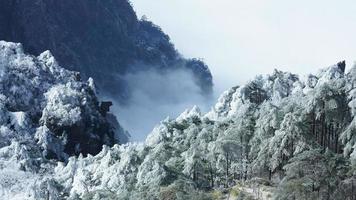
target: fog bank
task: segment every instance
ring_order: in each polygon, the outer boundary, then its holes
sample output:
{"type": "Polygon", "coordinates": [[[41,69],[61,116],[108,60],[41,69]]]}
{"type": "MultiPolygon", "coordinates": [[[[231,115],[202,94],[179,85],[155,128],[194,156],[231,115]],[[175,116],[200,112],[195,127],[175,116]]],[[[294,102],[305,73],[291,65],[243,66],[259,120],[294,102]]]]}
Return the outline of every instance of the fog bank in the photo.
{"type": "Polygon", "coordinates": [[[127,74],[124,78],[128,84],[128,89],[131,95],[127,105],[121,105],[114,101],[113,111],[124,128],[130,132],[132,141],[140,141],[144,140],[154,127],[156,125],[167,117],[173,118],[177,116],[185,110],[195,105],[199,106],[202,111],[207,111],[211,106],[214,98],[211,96],[202,95],[201,90],[195,82],[193,75],[190,71],[181,69],[177,70],[172,70],[161,73],[156,70],[143,71],[133,74],[127,74]]]}

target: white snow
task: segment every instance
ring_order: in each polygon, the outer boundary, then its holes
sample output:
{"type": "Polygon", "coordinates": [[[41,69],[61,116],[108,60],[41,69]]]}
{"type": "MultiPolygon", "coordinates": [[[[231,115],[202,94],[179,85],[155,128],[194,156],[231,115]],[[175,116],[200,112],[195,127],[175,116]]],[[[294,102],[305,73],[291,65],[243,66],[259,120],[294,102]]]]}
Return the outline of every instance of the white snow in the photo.
{"type": "MultiPolygon", "coordinates": [[[[90,94],[95,93],[94,81],[90,79],[86,82],[78,81],[78,74],[60,68],[50,52],[46,51],[37,58],[23,53],[21,45],[0,41],[0,196],[10,199],[44,199],[48,197],[52,199],[158,199],[163,195],[176,194],[181,199],[200,199],[209,193],[201,192],[204,188],[233,186],[237,179],[254,175],[258,172],[263,175],[267,170],[274,171],[297,156],[314,148],[315,143],[306,137],[305,125],[311,111],[315,112],[316,118],[320,118],[325,110],[331,113],[333,117],[338,117],[337,109],[341,107],[340,98],[347,103],[351,112],[352,121],[346,125],[340,137],[345,147],[345,156],[355,162],[356,158],[356,122],[355,117],[356,109],[354,84],[356,79],[355,72],[345,75],[335,65],[323,70],[315,76],[311,75],[303,79],[293,74],[276,70],[271,75],[259,76],[245,84],[224,92],[210,112],[203,115],[197,106],[185,111],[175,119],[166,119],[156,126],[144,143],[129,143],[124,145],[104,146],[100,153],[93,155],[70,157],[64,152],[66,144],[71,143],[64,133],[56,134],[52,126],[59,128],[76,125],[86,118],[98,120],[86,125],[94,127],[104,120],[113,122],[117,120],[109,113],[107,118],[100,117],[96,97],[90,94]],[[51,152],[65,161],[49,160],[44,156],[51,152]]],[[[245,192],[257,197],[251,187],[244,187],[245,192]]],[[[86,136],[98,139],[94,128],[86,136]]],[[[262,192],[262,197],[267,199],[269,192],[262,192]]],[[[310,154],[306,154],[302,159],[307,159],[310,154]]],[[[104,139],[109,140],[108,135],[103,135],[104,139]]],[[[292,168],[296,162],[291,164],[287,170],[292,168]]],[[[119,130],[119,124],[112,124],[119,130]]]]}

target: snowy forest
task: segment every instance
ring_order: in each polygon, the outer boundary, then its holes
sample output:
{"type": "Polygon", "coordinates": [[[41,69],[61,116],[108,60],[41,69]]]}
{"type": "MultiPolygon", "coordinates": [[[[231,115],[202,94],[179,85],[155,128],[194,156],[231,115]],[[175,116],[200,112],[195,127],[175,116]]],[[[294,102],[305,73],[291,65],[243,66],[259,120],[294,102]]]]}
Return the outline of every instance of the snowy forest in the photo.
{"type": "MultiPolygon", "coordinates": [[[[207,64],[201,59],[183,57],[175,48],[170,39],[159,27],[147,19],[138,19],[129,0],[100,1],[66,0],[56,9],[59,1],[18,1],[2,0],[0,4],[0,200],[202,200],[356,200],[356,65],[347,65],[344,60],[321,69],[316,73],[304,76],[276,69],[268,74],[257,75],[245,83],[232,87],[221,94],[209,111],[205,112],[197,106],[188,107],[176,117],[165,117],[151,129],[144,141],[134,141],[130,138],[137,133],[128,131],[119,119],[126,113],[114,112],[112,104],[119,103],[122,108],[129,105],[137,85],[157,86],[134,78],[141,76],[163,77],[173,75],[174,79],[164,79],[156,85],[169,85],[163,93],[160,87],[148,95],[165,96],[170,92],[183,98],[170,98],[153,99],[157,106],[167,99],[182,105],[182,99],[193,98],[193,94],[184,92],[188,86],[193,85],[200,98],[206,101],[213,92],[213,77],[207,64]],[[182,72],[178,80],[172,72],[182,72]],[[83,14],[76,18],[75,8],[83,14]],[[184,85],[179,82],[190,82],[184,85]]],[[[143,115],[134,122],[138,125],[159,112],[154,109],[150,116],[143,115]]]]}
{"type": "Polygon", "coordinates": [[[144,142],[118,144],[126,134],[113,115],[102,110],[95,93],[95,84],[91,78],[86,82],[81,81],[79,74],[65,70],[59,66],[50,52],[45,52],[37,57],[25,54],[20,44],[0,42],[1,86],[1,107],[0,192],[3,199],[224,199],[226,195],[242,199],[259,199],[248,189],[259,190],[258,195],[276,199],[355,199],[356,193],[355,189],[356,139],[355,131],[356,127],[356,88],[356,66],[345,72],[345,62],[322,69],[317,75],[310,75],[302,79],[297,75],[276,70],[269,75],[258,76],[244,85],[234,87],[223,93],[214,107],[207,113],[201,113],[198,107],[188,109],[175,119],[167,118],[155,127],[144,142]]]}

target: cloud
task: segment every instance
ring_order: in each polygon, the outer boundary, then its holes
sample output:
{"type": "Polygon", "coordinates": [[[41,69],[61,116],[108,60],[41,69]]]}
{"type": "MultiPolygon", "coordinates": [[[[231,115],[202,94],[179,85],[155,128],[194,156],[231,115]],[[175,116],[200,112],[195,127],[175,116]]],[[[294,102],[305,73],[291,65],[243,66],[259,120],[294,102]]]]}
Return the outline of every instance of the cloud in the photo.
{"type": "MultiPolygon", "coordinates": [[[[218,94],[230,87],[243,83],[259,74],[271,73],[274,68],[300,74],[316,73],[319,68],[328,66],[345,59],[349,65],[355,60],[356,44],[356,17],[354,13],[356,2],[349,0],[342,1],[322,0],[311,1],[305,0],[295,1],[273,0],[223,0],[219,1],[207,0],[157,0],[153,1],[141,0],[131,0],[138,16],[145,15],[164,30],[168,34],[179,51],[186,57],[192,57],[203,58],[208,65],[214,77],[215,91],[218,94]]],[[[204,104],[203,98],[198,95],[196,87],[191,79],[186,80],[190,75],[183,72],[174,72],[166,78],[155,72],[149,72],[145,74],[130,75],[129,79],[139,81],[130,83],[134,90],[133,98],[135,102],[129,107],[118,108],[119,116],[124,116],[121,121],[126,124],[129,130],[138,130],[140,137],[153,127],[154,122],[161,120],[168,115],[173,116],[194,104],[204,104]],[[136,123],[135,118],[143,122],[136,123]]]]}
{"type": "Polygon", "coordinates": [[[356,16],[354,12],[356,8],[356,1],[348,0],[343,1],[323,0],[310,1],[306,0],[293,1],[277,0],[224,0],[217,1],[209,0],[157,0],[153,1],[141,0],[131,0],[139,16],[145,14],[151,20],[160,26],[165,32],[169,34],[178,50],[187,57],[198,57],[203,58],[210,68],[214,77],[214,82],[220,92],[230,87],[242,83],[252,78],[257,74],[263,74],[272,72],[274,68],[303,74],[317,72],[318,68],[328,66],[340,60],[346,59],[351,65],[355,59],[356,44],[356,16]]]}
{"type": "Polygon", "coordinates": [[[178,70],[170,70],[163,73],[154,69],[135,73],[127,74],[124,78],[128,84],[128,89],[131,93],[128,105],[121,105],[116,102],[115,101],[113,111],[118,117],[119,122],[130,132],[133,141],[137,141],[144,140],[149,132],[161,121],[168,116],[173,118],[177,116],[186,109],[191,107],[197,105],[203,110],[207,111],[210,107],[214,99],[204,96],[202,96],[199,87],[195,82],[192,73],[189,71],[180,69],[178,70]]]}

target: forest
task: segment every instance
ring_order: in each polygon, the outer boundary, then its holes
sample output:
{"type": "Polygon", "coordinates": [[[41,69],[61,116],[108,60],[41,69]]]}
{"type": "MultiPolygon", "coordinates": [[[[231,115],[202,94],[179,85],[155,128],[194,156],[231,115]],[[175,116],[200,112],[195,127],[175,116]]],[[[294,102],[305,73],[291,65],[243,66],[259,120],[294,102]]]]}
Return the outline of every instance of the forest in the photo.
{"type": "Polygon", "coordinates": [[[187,110],[175,119],[166,119],[156,126],[144,143],[134,143],[106,148],[95,157],[71,159],[68,164],[56,168],[61,176],[58,183],[65,184],[69,196],[84,197],[90,199],[100,194],[100,198],[105,197],[117,199],[223,199],[231,195],[238,199],[259,198],[254,192],[247,192],[252,188],[258,189],[270,199],[355,199],[355,166],[356,162],[355,137],[355,95],[356,67],[351,68],[347,73],[343,62],[321,70],[318,74],[301,78],[297,75],[276,70],[270,75],[258,76],[245,85],[234,87],[223,93],[212,110],[204,115],[197,106],[187,110]]]}
{"type": "Polygon", "coordinates": [[[344,62],[319,70],[318,74],[301,77],[292,73],[275,70],[270,75],[259,75],[244,85],[233,87],[222,94],[213,108],[208,113],[202,113],[197,106],[185,111],[176,118],[167,118],[159,123],[143,142],[127,142],[129,136],[110,111],[111,102],[99,101],[93,78],[83,81],[79,73],[63,69],[48,50],[36,57],[25,53],[21,44],[1,41],[0,46],[0,171],[0,195],[7,199],[208,199],[330,199],[355,200],[356,130],[356,65],[346,71],[344,62]]]}

